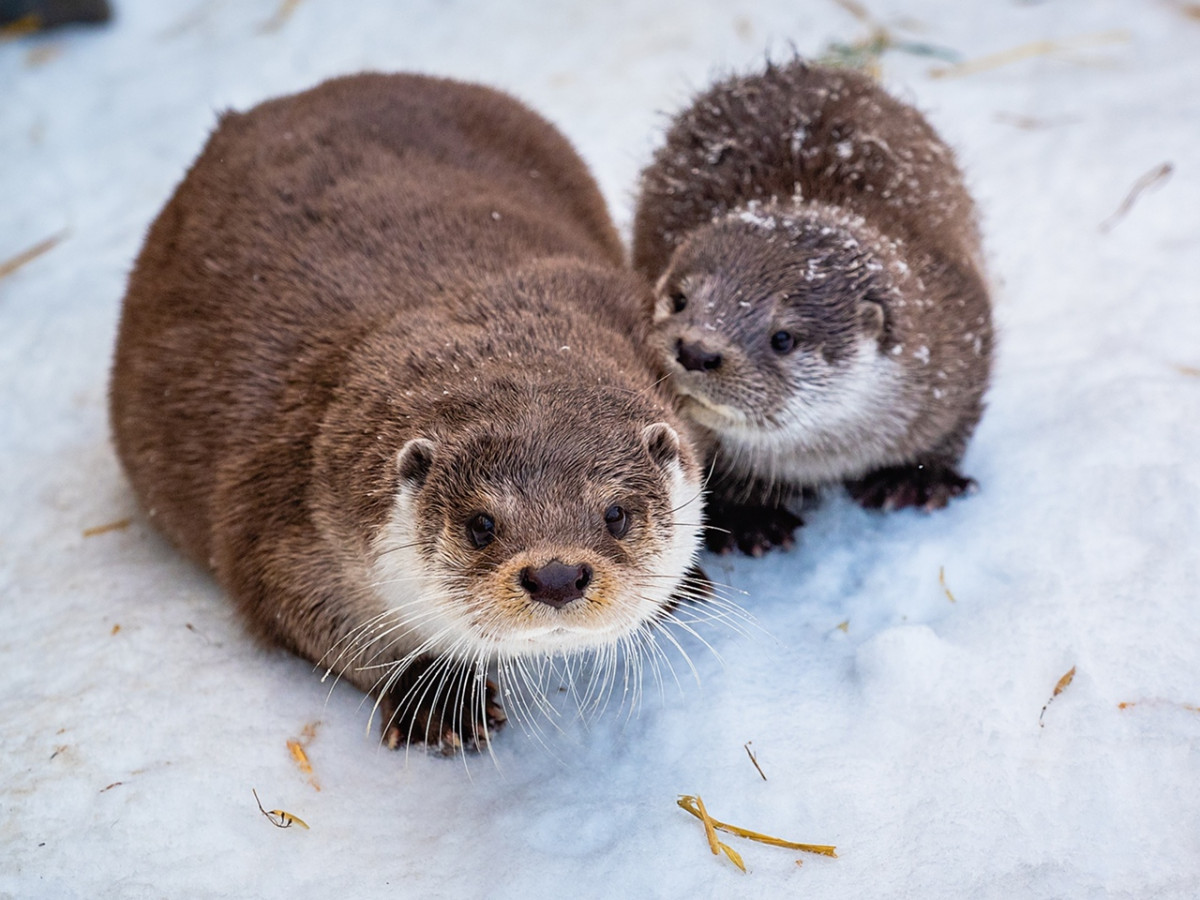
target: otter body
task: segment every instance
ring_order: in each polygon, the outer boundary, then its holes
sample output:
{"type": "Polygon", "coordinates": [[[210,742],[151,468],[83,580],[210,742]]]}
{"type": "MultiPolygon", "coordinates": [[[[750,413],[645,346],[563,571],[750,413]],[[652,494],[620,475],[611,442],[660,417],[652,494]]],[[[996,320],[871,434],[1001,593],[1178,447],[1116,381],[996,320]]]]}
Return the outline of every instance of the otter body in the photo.
{"type": "Polygon", "coordinates": [[[700,521],[699,462],[658,390],[639,310],[649,299],[640,279],[621,270],[622,252],[599,191],[572,147],[551,125],[510,97],[479,86],[417,76],[364,75],[339,79],[239,114],[226,114],[151,230],[131,276],[118,334],[110,397],[115,446],[138,497],[157,526],[190,557],[213,571],[257,635],[313,661],[377,698],[387,743],[426,742],[446,750],[481,745],[504,718],[486,671],[495,662],[638,643],[665,618],[694,561],[700,521]]]}
{"type": "Polygon", "coordinates": [[[634,227],[634,267],[656,283],[652,339],[680,398],[681,408],[705,433],[714,467],[709,520],[727,531],[710,531],[710,547],[727,550],[734,542],[751,554],[788,542],[799,520],[785,506],[803,490],[841,481],[864,507],[935,509],[975,484],[956,469],[981,412],[990,369],[992,329],[976,216],[951,152],[919,113],[889,96],[862,73],[795,62],[717,83],[677,117],[642,180],[634,227]]]}

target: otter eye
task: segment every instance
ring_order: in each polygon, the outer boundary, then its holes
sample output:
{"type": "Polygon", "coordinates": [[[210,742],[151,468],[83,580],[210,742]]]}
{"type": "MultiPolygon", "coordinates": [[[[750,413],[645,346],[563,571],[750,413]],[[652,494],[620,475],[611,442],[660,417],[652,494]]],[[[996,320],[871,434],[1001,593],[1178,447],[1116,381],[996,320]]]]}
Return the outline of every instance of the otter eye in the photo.
{"type": "Polygon", "coordinates": [[[612,505],[605,512],[604,517],[607,529],[614,538],[621,539],[628,533],[630,523],[628,514],[624,508],[618,505],[612,505]]]}
{"type": "Polygon", "coordinates": [[[686,308],[688,300],[686,295],[678,290],[670,294],[670,299],[673,311],[677,313],[686,308]]]}
{"type": "Polygon", "coordinates": [[[495,521],[485,513],[477,513],[467,523],[467,535],[476,549],[482,549],[491,543],[495,538],[495,521]]]}
{"type": "Polygon", "coordinates": [[[780,354],[785,354],[790,352],[795,346],[795,337],[790,333],[782,330],[773,334],[770,341],[773,349],[780,354]]]}

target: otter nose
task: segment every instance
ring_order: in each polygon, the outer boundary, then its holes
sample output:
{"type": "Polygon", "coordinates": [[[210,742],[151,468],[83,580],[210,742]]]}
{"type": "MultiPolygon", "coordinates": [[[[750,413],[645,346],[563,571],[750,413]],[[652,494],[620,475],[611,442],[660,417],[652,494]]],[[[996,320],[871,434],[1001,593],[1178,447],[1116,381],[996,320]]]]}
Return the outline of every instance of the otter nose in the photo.
{"type": "Polygon", "coordinates": [[[583,596],[584,592],[592,580],[593,570],[588,564],[568,565],[555,560],[539,568],[526,567],[520,571],[520,583],[532,599],[558,609],[583,596]]]}
{"type": "Polygon", "coordinates": [[[703,344],[698,343],[684,342],[681,338],[676,345],[677,359],[684,368],[691,371],[705,371],[714,370],[720,367],[722,360],[721,353],[708,350],[703,344]]]}

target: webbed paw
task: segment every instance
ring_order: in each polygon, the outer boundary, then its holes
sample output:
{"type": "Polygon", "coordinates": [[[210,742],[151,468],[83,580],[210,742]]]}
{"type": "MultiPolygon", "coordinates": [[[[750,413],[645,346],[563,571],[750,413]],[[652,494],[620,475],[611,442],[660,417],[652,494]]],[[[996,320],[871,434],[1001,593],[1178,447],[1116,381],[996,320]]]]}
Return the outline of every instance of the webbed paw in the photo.
{"type": "Polygon", "coordinates": [[[706,545],[711,552],[725,554],[737,549],[749,556],[760,557],[774,547],[789,549],[795,544],[794,531],[803,525],[803,520],[785,507],[756,504],[745,505],[710,502],[707,517],[706,545]]]}
{"type": "Polygon", "coordinates": [[[499,703],[497,686],[490,679],[483,682],[485,694],[480,704],[477,691],[479,682],[469,682],[461,692],[451,678],[439,685],[426,684],[419,679],[402,688],[394,687],[380,699],[380,707],[382,714],[382,742],[391,750],[402,746],[423,745],[430,751],[445,756],[453,756],[465,751],[478,752],[485,750],[494,734],[505,724],[507,717],[499,703]]]}
{"type": "Polygon", "coordinates": [[[891,511],[913,506],[927,512],[945,507],[952,498],[979,489],[976,481],[957,472],[952,466],[936,463],[918,463],[909,465],[889,467],[877,470],[856,481],[847,481],[846,486],[852,498],[864,508],[891,511]]]}

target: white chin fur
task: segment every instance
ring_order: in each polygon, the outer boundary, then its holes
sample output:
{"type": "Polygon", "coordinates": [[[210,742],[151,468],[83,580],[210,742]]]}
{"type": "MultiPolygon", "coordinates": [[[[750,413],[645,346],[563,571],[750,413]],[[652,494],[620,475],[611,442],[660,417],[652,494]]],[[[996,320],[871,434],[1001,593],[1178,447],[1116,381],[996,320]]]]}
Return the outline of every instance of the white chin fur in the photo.
{"type": "Polygon", "coordinates": [[[391,516],[375,541],[372,574],[376,591],[388,613],[383,625],[395,629],[387,636],[401,655],[413,651],[462,659],[490,661],[501,656],[569,654],[614,644],[656,617],[677,591],[687,570],[693,565],[698,548],[703,506],[699,484],[687,480],[678,461],[668,467],[673,524],[670,541],[655,562],[641,568],[654,574],[676,573],[678,578],[638,578],[635,572],[621,588],[621,596],[608,598],[606,613],[599,621],[572,621],[569,605],[558,622],[552,609],[540,610],[535,624],[514,626],[507,634],[483,634],[471,624],[461,599],[440,586],[445,582],[418,551],[413,523],[415,514],[412,492],[403,489],[398,493],[391,516]]]}
{"type": "Polygon", "coordinates": [[[799,389],[775,416],[780,425],[766,428],[727,419],[724,423],[697,421],[717,432],[726,454],[740,469],[776,483],[818,484],[857,476],[889,461],[889,454],[908,427],[908,416],[901,412],[904,374],[898,363],[879,352],[874,341],[861,341],[849,366],[840,369],[827,387],[799,389]]]}

